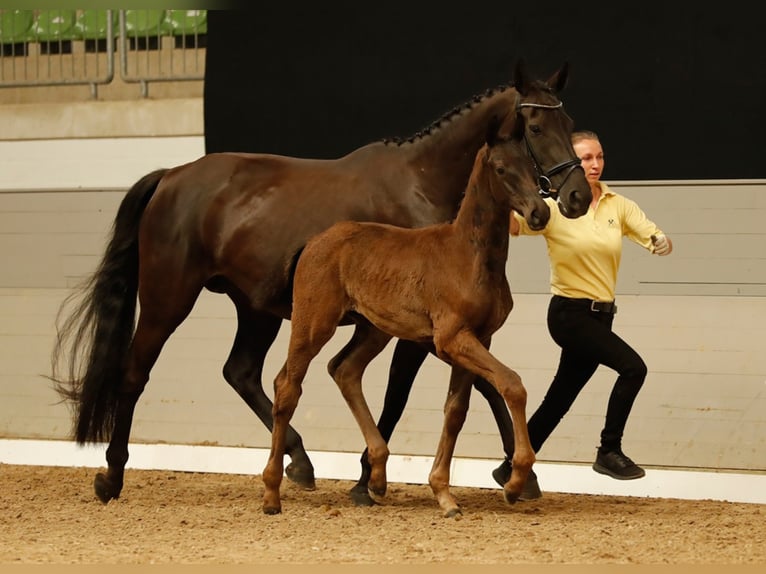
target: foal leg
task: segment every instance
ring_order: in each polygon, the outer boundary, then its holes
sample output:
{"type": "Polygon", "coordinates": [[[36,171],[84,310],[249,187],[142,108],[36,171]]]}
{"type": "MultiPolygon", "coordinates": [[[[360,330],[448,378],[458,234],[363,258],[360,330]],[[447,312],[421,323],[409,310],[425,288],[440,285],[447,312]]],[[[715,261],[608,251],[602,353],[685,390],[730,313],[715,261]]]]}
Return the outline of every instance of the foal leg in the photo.
{"type": "MultiPolygon", "coordinates": [[[[388,443],[405,407],[416,375],[428,354],[428,350],[421,345],[408,340],[397,340],[391,363],[383,407],[377,426],[383,439],[388,443]]],[[[375,502],[370,496],[368,490],[371,468],[368,458],[368,450],[364,449],[360,461],[362,470],[359,480],[350,491],[350,497],[357,506],[372,506],[375,502]]],[[[502,401],[502,408],[507,411],[506,405],[502,401]]]]}
{"type": "Polygon", "coordinates": [[[293,353],[292,343],[287,361],[278,374],[274,383],[274,397],[272,414],[273,420],[271,452],[262,476],[265,488],[263,498],[263,513],[270,515],[281,513],[280,487],[282,480],[287,428],[297,406],[302,390],[301,386],[311,360],[317,353],[319,349],[314,353],[293,353]]]}
{"type": "Polygon", "coordinates": [[[353,414],[366,442],[367,464],[370,469],[367,496],[371,501],[369,505],[374,504],[374,498],[384,496],[387,488],[386,465],[389,454],[387,444],[376,425],[362,391],[362,376],[367,366],[385,347],[392,337],[367,323],[360,323],[356,325],[351,341],[328,363],[328,371],[336,383],[353,414]]]}
{"type": "Polygon", "coordinates": [[[297,406],[302,391],[301,384],[309,363],[302,364],[302,368],[289,370],[288,365],[293,359],[290,357],[278,374],[274,383],[274,389],[272,443],[269,459],[262,475],[265,488],[263,498],[263,513],[270,515],[281,513],[280,487],[283,473],[283,461],[285,450],[286,430],[297,406]]]}
{"type": "Polygon", "coordinates": [[[491,383],[505,399],[511,414],[514,442],[511,477],[504,486],[504,496],[507,502],[514,503],[520,495],[535,458],[529,437],[526,420],[526,391],[518,374],[494,357],[485,346],[469,332],[462,332],[454,338],[437,345],[439,356],[448,358],[453,365],[458,365],[491,383]]]}
{"type": "MultiPolygon", "coordinates": [[[[264,484],[263,509],[264,514],[277,514],[281,512],[280,488],[282,479],[286,439],[290,421],[297,407],[302,390],[301,386],[311,362],[333,335],[344,311],[338,306],[332,307],[325,302],[300,296],[296,288],[292,318],[292,327],[287,360],[274,381],[274,396],[272,412],[273,421],[271,451],[262,476],[264,484]],[[340,309],[336,313],[332,309],[340,309]]],[[[313,285],[310,281],[306,285],[313,285]]]]}
{"type": "MultiPolygon", "coordinates": [[[[237,304],[238,327],[233,345],[223,370],[223,376],[270,431],[273,430],[272,403],[264,391],[262,379],[263,369],[266,354],[276,338],[282,322],[280,318],[270,314],[254,312],[247,304],[237,304]]],[[[314,468],[303,446],[302,439],[292,426],[288,426],[286,437],[286,452],[292,459],[286,470],[287,477],[304,489],[313,490],[315,486],[314,468]]]]}
{"type": "Polygon", "coordinates": [[[450,467],[458,436],[465,422],[468,410],[473,379],[473,374],[459,367],[452,367],[448,394],[445,402],[443,428],[432,467],[429,477],[429,483],[438,503],[443,510],[445,517],[450,518],[462,513],[456,500],[449,491],[450,467]]]}

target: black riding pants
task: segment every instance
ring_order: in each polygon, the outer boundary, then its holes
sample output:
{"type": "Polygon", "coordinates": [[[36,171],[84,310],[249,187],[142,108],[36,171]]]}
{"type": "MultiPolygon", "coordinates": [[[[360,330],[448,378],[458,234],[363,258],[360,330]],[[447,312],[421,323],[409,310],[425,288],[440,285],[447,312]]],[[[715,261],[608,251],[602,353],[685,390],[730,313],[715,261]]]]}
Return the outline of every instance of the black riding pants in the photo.
{"type": "Polygon", "coordinates": [[[567,412],[582,389],[595,372],[599,365],[604,365],[617,372],[618,376],[609,399],[601,440],[600,448],[603,452],[621,448],[621,441],[627,420],[635,399],[647,375],[647,367],[639,355],[624,341],[612,331],[613,314],[591,310],[588,300],[569,299],[553,295],[549,305],[547,319],[549,331],[553,339],[561,348],[560,360],[556,374],[541,404],[527,422],[532,448],[537,452],[567,412]]]}

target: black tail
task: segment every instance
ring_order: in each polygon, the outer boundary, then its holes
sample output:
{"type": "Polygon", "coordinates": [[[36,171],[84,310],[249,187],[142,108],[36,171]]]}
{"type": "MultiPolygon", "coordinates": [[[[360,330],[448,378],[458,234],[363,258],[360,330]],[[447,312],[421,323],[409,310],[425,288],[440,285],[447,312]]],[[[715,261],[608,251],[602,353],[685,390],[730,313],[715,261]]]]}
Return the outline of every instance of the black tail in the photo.
{"type": "Polygon", "coordinates": [[[109,440],[112,431],[118,391],[123,379],[125,360],[134,331],[138,282],[138,233],[141,217],[160,180],[168,170],[162,169],[148,174],[135,183],[122,200],[111,231],[111,237],[103,258],[96,272],[62,303],[57,319],[57,336],[52,355],[52,379],[57,393],[74,404],[74,438],[79,444],[109,440]],[[75,307],[70,315],[64,319],[64,312],[71,306],[75,307]],[[63,367],[65,376],[59,374],[63,367]]]}

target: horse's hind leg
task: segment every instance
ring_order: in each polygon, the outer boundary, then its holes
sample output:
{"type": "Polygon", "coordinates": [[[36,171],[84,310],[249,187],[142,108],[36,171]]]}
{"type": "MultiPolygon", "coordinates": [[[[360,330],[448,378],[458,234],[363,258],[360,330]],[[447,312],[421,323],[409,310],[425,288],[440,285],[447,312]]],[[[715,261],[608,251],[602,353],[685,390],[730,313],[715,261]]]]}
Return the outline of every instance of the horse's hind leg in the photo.
{"type": "Polygon", "coordinates": [[[168,291],[162,296],[156,289],[150,293],[142,292],[141,297],[142,304],[127,361],[125,373],[120,389],[114,416],[114,423],[110,441],[106,453],[108,467],[106,473],[98,473],[94,481],[94,489],[99,499],[105,503],[112,499],[118,498],[123,486],[124,470],[129,457],[128,446],[135,406],[149,379],[149,374],[157,359],[164,344],[180,323],[188,316],[201,289],[196,290],[189,288],[184,295],[183,289],[168,291]],[[162,299],[157,301],[149,295],[156,295],[162,299]]]}
{"type": "MultiPolygon", "coordinates": [[[[269,430],[273,431],[272,402],[265,393],[262,380],[263,368],[266,354],[276,338],[282,322],[280,318],[269,314],[253,312],[247,305],[237,304],[238,326],[235,340],[223,370],[223,376],[269,430]]],[[[305,489],[313,490],[315,486],[314,468],[303,446],[302,439],[292,426],[287,426],[285,452],[292,458],[285,471],[288,478],[305,489]]]]}
{"type": "MultiPolygon", "coordinates": [[[[383,439],[388,443],[405,407],[416,375],[428,354],[428,350],[421,345],[410,341],[398,340],[395,347],[391,363],[383,408],[378,421],[377,426],[383,439]]],[[[350,497],[357,506],[371,506],[375,503],[368,493],[371,469],[368,457],[368,452],[366,448],[360,457],[361,473],[358,481],[350,491],[350,497]]],[[[505,403],[501,403],[505,409],[505,403]]]]}
{"type": "Polygon", "coordinates": [[[385,347],[392,337],[365,322],[356,325],[352,340],[328,363],[328,371],[336,383],[350,408],[363,435],[367,446],[365,450],[370,471],[367,497],[370,501],[367,505],[374,505],[374,499],[370,493],[376,497],[384,496],[387,488],[386,465],[389,453],[386,440],[381,436],[362,391],[362,376],[367,366],[385,347]]]}

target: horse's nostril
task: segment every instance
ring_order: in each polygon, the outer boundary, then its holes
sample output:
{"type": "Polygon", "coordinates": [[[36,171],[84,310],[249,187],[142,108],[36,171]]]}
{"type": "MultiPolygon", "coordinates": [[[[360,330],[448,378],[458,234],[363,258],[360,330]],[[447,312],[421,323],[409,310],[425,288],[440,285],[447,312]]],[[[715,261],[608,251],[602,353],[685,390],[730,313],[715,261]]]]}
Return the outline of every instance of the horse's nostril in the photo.
{"type": "Polygon", "coordinates": [[[583,191],[579,190],[573,190],[571,195],[572,199],[572,205],[576,208],[580,208],[585,206],[589,204],[589,201],[586,201],[586,195],[583,191]]]}
{"type": "Polygon", "coordinates": [[[534,209],[530,216],[530,225],[535,229],[542,229],[546,225],[548,220],[550,216],[550,212],[542,211],[538,209],[534,209]]]}

